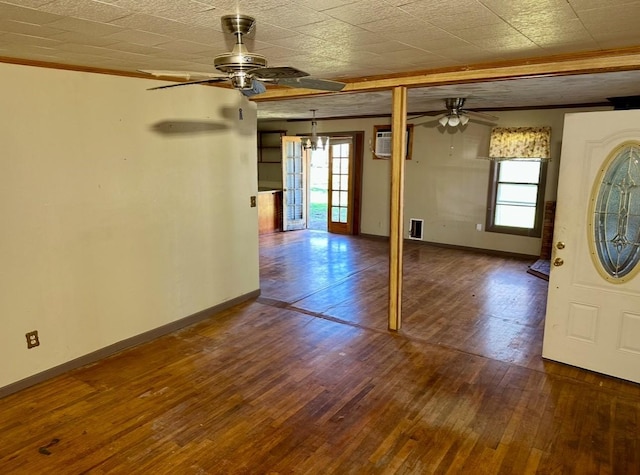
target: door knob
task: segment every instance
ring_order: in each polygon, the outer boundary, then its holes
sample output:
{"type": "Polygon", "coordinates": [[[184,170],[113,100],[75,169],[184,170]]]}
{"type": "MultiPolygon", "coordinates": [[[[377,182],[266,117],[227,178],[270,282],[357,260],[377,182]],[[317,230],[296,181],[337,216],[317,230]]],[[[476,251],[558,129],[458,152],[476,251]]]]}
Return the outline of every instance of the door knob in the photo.
{"type": "Polygon", "coordinates": [[[553,262],[553,265],[557,267],[559,267],[563,265],[564,263],[563,259],[561,258],[555,258],[553,262]]]}
{"type": "Polygon", "coordinates": [[[565,247],[565,243],[561,241],[558,241],[556,245],[557,249],[564,249],[565,247]]]}

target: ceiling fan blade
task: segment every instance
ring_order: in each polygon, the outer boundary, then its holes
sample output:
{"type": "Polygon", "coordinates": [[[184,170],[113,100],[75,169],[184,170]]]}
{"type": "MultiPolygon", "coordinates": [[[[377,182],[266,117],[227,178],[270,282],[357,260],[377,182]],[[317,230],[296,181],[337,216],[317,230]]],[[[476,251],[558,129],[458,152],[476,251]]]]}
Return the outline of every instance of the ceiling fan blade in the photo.
{"type": "Polygon", "coordinates": [[[139,69],[138,71],[147,74],[149,74],[155,77],[164,77],[179,78],[187,80],[197,80],[202,79],[223,77],[226,78],[227,76],[226,74],[218,73],[209,73],[189,71],[179,71],[157,70],[143,70],[139,69]]]}
{"type": "Polygon", "coordinates": [[[195,81],[186,82],[178,83],[150,88],[146,90],[154,90],[170,88],[190,85],[201,84],[205,84],[221,82],[227,81],[227,77],[222,77],[218,78],[213,78],[195,81]]]}
{"type": "Polygon", "coordinates": [[[482,112],[473,111],[469,110],[462,111],[470,116],[474,116],[477,117],[481,119],[492,121],[497,121],[499,118],[495,116],[482,112]]]}
{"type": "Polygon", "coordinates": [[[277,80],[276,84],[292,87],[338,92],[343,90],[346,84],[341,82],[336,81],[312,78],[305,77],[303,78],[285,78],[277,80]]]}
{"type": "MultiPolygon", "coordinates": [[[[408,120],[415,120],[428,116],[435,116],[448,113],[450,111],[444,110],[440,110],[438,111],[429,111],[421,113],[412,117],[408,117],[407,121],[408,120]]],[[[411,115],[413,114],[409,114],[407,115],[411,115]]]]}
{"type": "Polygon", "coordinates": [[[436,118],[430,117],[426,118],[424,118],[428,116],[424,116],[423,115],[422,120],[415,122],[410,122],[415,126],[422,126],[427,127],[438,126],[439,124],[440,117],[436,118]]]}
{"type": "Polygon", "coordinates": [[[264,80],[276,80],[286,78],[300,78],[305,77],[310,75],[305,72],[292,67],[268,67],[266,68],[255,69],[251,71],[251,75],[256,78],[264,80]]]}
{"type": "MultiPolygon", "coordinates": [[[[489,120],[482,118],[472,118],[474,117],[470,118],[470,122],[471,122],[488,126],[493,126],[498,125],[496,121],[489,120]]],[[[498,120],[497,117],[496,120],[498,120]]]]}

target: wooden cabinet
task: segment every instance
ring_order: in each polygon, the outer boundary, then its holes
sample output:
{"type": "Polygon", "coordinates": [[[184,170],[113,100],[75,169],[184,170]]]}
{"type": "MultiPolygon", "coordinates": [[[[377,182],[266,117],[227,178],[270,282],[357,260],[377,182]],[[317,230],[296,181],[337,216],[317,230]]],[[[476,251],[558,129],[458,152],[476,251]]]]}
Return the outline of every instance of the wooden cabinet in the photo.
{"type": "Polygon", "coordinates": [[[281,163],[282,159],[282,137],[286,134],[286,130],[275,130],[271,131],[258,131],[258,163],[281,163]]]}
{"type": "Polygon", "coordinates": [[[263,191],[258,193],[258,200],[257,204],[258,208],[259,234],[267,234],[282,231],[282,191],[278,190],[272,190],[270,191],[263,191]]]}

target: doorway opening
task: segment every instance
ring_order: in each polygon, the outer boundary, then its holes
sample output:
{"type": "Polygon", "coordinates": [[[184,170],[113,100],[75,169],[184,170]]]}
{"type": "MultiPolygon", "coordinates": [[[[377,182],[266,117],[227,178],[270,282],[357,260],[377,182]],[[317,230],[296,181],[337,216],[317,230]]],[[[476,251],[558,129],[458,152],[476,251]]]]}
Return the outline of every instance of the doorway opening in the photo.
{"type": "Polygon", "coordinates": [[[360,230],[360,211],[364,132],[347,132],[331,136],[331,143],[326,150],[305,150],[298,136],[282,136],[282,180],[283,186],[282,209],[282,231],[289,231],[303,229],[323,230],[332,233],[358,235],[360,230]]]}
{"type": "Polygon", "coordinates": [[[328,211],[329,165],[329,150],[317,149],[311,152],[309,175],[309,206],[308,229],[314,230],[327,231],[328,211]]]}

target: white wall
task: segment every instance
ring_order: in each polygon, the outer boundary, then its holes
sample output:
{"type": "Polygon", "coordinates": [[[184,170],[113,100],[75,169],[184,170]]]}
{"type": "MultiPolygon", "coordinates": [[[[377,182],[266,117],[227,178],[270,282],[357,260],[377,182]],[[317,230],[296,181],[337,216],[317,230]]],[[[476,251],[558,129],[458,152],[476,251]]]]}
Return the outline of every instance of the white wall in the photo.
{"type": "MultiPolygon", "coordinates": [[[[487,155],[491,126],[470,122],[464,130],[444,130],[431,122],[427,124],[414,126],[414,134],[412,160],[406,161],[405,178],[405,236],[408,237],[410,218],[424,219],[424,241],[538,256],[542,239],[476,231],[477,224],[485,225],[490,162],[476,157],[487,155]]],[[[318,121],[318,133],[361,130],[365,132],[365,155],[363,169],[363,186],[361,232],[367,234],[389,236],[390,169],[388,160],[373,160],[369,148],[374,125],[390,124],[390,118],[370,118],[342,120],[318,121]]],[[[556,109],[497,112],[491,114],[499,117],[498,126],[550,126],[552,130],[552,160],[549,165],[545,200],[555,200],[564,114],[581,109],[556,109]]],[[[285,129],[289,135],[310,132],[310,122],[265,121],[259,124],[259,129],[285,129]]]]}
{"type": "Polygon", "coordinates": [[[0,234],[0,356],[0,387],[22,379],[130,337],[180,319],[258,289],[257,213],[248,200],[257,190],[256,157],[256,107],[235,91],[201,86],[146,92],[154,81],[0,64],[0,216],[3,224],[0,234]],[[39,331],[41,346],[27,351],[25,332],[39,331]],[[238,108],[242,108],[244,120],[240,121],[238,108]]]}

